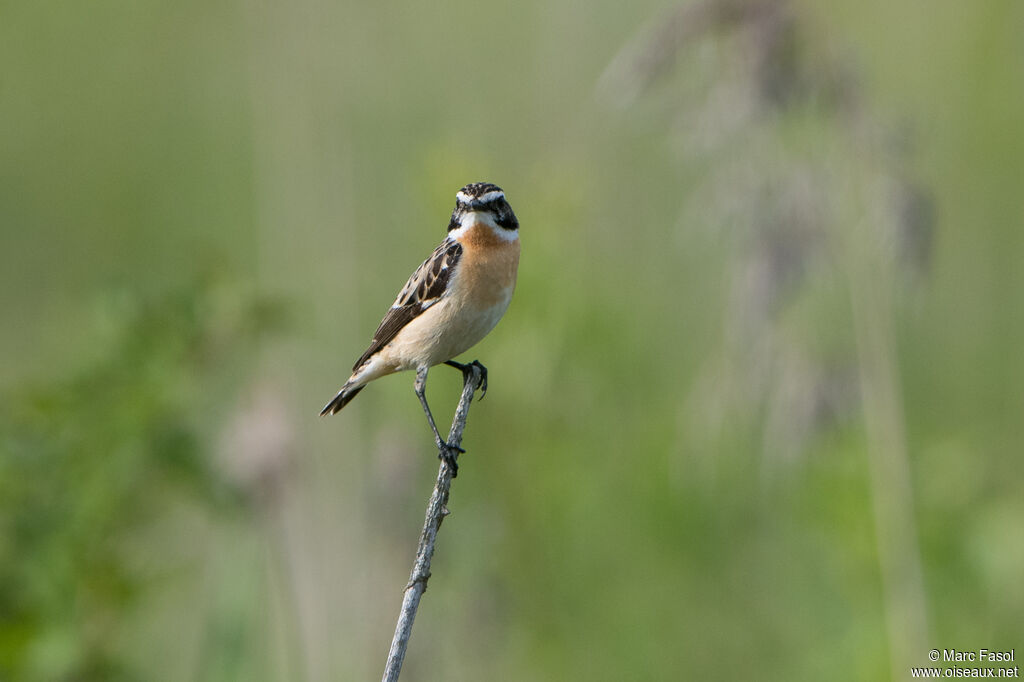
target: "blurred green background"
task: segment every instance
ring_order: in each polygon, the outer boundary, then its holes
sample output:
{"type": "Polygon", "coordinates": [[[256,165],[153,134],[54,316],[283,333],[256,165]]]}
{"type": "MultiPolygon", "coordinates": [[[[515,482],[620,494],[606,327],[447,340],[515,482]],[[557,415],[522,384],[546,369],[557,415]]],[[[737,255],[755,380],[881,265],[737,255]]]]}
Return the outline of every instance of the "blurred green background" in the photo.
{"type": "MultiPolygon", "coordinates": [[[[458,187],[475,180],[501,184],[522,223],[523,253],[517,293],[504,322],[469,355],[490,367],[490,394],[470,412],[462,463],[402,680],[905,680],[932,648],[1024,647],[1024,352],[1024,6],[1016,2],[777,1],[437,3],[95,2],[0,3],[0,680],[374,680],[382,670],[437,463],[409,374],[378,382],[336,418],[318,418],[407,275],[441,239],[458,187]]],[[[435,369],[429,395],[441,420],[452,413],[461,381],[456,371],[435,369]]]]}

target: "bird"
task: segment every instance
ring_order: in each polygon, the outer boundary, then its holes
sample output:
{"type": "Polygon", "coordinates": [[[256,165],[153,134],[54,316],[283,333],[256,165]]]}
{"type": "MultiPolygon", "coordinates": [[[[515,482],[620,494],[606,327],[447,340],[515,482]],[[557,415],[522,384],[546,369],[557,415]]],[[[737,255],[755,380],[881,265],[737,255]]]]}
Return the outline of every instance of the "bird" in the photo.
{"type": "Polygon", "coordinates": [[[519,223],[501,188],[489,182],[474,182],[458,190],[445,238],[433,252],[412,274],[381,321],[367,349],[353,365],[352,374],[319,414],[324,416],[340,412],[369,382],[397,372],[415,370],[414,389],[435,438],[439,453],[457,474],[456,456],[464,449],[449,444],[441,437],[426,399],[425,386],[429,368],[443,363],[460,370],[466,377],[476,366],[481,372],[481,399],[487,390],[487,369],[476,360],[466,365],[453,360],[481,341],[496,325],[508,308],[515,288],[520,254],[519,223]]]}

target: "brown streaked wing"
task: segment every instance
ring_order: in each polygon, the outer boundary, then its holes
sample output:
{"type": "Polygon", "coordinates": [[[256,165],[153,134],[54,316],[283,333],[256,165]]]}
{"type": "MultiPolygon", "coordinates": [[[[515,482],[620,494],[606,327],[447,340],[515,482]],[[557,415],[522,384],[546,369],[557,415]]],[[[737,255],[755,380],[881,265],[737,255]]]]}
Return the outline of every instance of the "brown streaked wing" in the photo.
{"type": "Polygon", "coordinates": [[[435,250],[432,255],[417,268],[398,295],[394,303],[381,322],[370,345],[353,367],[353,371],[357,370],[373,355],[393,340],[400,330],[436,302],[444,293],[447,288],[451,274],[462,253],[462,247],[456,240],[446,239],[435,250]]]}

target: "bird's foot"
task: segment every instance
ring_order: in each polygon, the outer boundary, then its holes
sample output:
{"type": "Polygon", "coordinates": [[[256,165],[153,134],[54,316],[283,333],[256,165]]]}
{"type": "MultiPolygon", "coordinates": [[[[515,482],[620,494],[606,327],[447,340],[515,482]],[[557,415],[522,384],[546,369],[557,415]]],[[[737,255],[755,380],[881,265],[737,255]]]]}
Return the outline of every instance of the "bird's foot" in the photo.
{"type": "Polygon", "coordinates": [[[475,360],[469,365],[477,367],[480,371],[481,377],[479,387],[481,391],[481,396],[480,400],[482,400],[486,394],[488,389],[488,369],[477,360],[475,360]]]}
{"type": "Polygon", "coordinates": [[[459,363],[454,361],[447,361],[446,364],[460,370],[463,373],[464,381],[468,380],[474,367],[479,368],[481,376],[479,386],[481,393],[480,401],[486,395],[488,388],[488,369],[477,360],[474,360],[473,362],[466,364],[459,363]]]}
{"type": "Polygon", "coordinates": [[[439,448],[438,458],[447,463],[452,472],[452,478],[457,477],[458,471],[458,466],[457,459],[458,455],[466,452],[460,447],[442,443],[439,448]]]}

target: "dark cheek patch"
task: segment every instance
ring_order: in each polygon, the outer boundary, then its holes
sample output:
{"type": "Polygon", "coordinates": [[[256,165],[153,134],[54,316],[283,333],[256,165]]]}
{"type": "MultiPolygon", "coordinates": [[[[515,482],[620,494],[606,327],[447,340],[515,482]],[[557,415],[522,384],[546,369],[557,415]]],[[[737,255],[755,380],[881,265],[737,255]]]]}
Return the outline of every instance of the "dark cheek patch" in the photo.
{"type": "Polygon", "coordinates": [[[450,232],[454,230],[459,228],[461,223],[461,218],[464,211],[457,206],[453,211],[447,230],[450,232]]]}
{"type": "Polygon", "coordinates": [[[497,207],[495,218],[497,224],[504,229],[513,230],[518,228],[518,222],[514,213],[508,203],[502,200],[497,207]]]}

